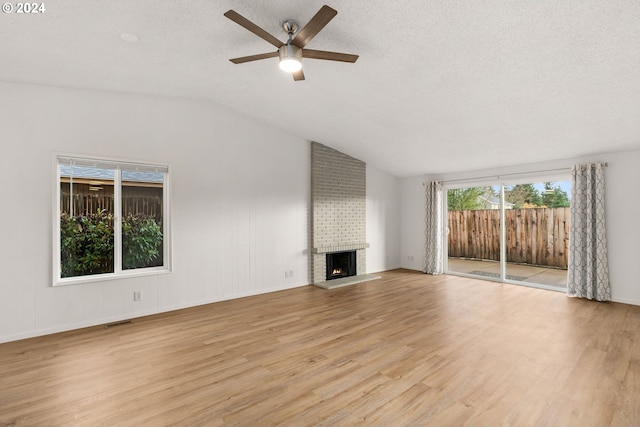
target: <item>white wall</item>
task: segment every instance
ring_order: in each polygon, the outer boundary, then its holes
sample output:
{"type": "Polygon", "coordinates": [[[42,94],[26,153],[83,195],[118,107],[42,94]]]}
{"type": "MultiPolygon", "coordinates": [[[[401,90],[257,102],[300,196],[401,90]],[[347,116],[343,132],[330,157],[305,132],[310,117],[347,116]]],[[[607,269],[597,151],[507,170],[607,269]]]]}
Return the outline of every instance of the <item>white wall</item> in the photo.
{"type": "Polygon", "coordinates": [[[401,255],[402,267],[418,270],[423,269],[424,247],[424,188],[421,184],[427,180],[438,180],[447,181],[457,179],[470,179],[479,177],[505,175],[516,173],[563,168],[569,169],[572,164],[599,161],[609,163],[605,173],[607,195],[606,200],[607,230],[610,277],[612,289],[612,299],[616,301],[640,305],[640,280],[637,266],[640,259],[640,223],[636,220],[640,207],[640,197],[638,197],[638,184],[640,180],[640,150],[616,153],[607,153],[594,156],[513,167],[434,176],[426,176],[401,180],[402,207],[401,236],[401,255]],[[414,262],[407,261],[409,256],[414,256],[414,262]]]}
{"type": "Polygon", "coordinates": [[[371,244],[367,251],[367,273],[378,272],[398,268],[400,263],[400,180],[370,165],[366,166],[366,174],[367,195],[366,204],[366,241],[371,244]]]}
{"type": "Polygon", "coordinates": [[[141,315],[308,284],[308,214],[310,178],[309,142],[206,102],[0,83],[0,142],[3,149],[0,158],[0,174],[2,185],[0,217],[0,342],[134,317],[141,315]],[[165,163],[171,167],[174,272],[169,274],[57,287],[51,287],[53,152],[61,152],[165,163]],[[133,290],[143,291],[143,301],[133,303],[133,290]],[[293,278],[285,278],[285,271],[294,270],[293,278]]]}

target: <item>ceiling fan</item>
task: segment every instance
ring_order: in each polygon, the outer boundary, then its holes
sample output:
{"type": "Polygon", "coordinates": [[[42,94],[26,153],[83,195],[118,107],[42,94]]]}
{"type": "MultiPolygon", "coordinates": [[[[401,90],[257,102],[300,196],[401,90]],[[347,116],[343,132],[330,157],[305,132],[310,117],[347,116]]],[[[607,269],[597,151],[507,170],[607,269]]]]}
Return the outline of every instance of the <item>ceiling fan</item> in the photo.
{"type": "Polygon", "coordinates": [[[358,55],[308,49],[304,47],[336,16],[338,12],[325,4],[299,32],[297,22],[288,20],[283,23],[283,29],[288,35],[288,41],[284,43],[244,17],[231,9],[223,15],[230,19],[276,47],[277,51],[231,59],[234,64],[239,64],[268,58],[279,57],[280,68],[291,73],[295,81],[305,80],[301,62],[302,58],[318,59],[354,63],[358,59],[358,55]]]}

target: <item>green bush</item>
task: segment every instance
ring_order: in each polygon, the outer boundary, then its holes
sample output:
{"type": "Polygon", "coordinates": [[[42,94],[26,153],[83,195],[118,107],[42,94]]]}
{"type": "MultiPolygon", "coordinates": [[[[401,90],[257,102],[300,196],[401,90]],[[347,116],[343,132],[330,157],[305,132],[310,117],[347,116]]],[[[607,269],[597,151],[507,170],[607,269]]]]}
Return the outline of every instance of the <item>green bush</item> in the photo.
{"type": "Polygon", "coordinates": [[[123,269],[128,269],[141,268],[162,265],[162,253],[161,249],[163,240],[162,230],[153,217],[128,215],[123,221],[122,226],[122,246],[123,269]]]}
{"type": "Polygon", "coordinates": [[[113,226],[113,215],[102,210],[98,209],[96,213],[83,216],[73,216],[63,212],[61,216],[61,278],[113,272],[114,237],[113,226]]]}
{"type": "MultiPolygon", "coordinates": [[[[113,215],[102,210],[95,213],[75,217],[63,212],[60,219],[61,278],[107,273],[114,272],[114,238],[113,215]]],[[[123,269],[131,269],[162,265],[162,249],[163,239],[162,230],[153,217],[129,215],[122,222],[122,246],[123,269]]]]}

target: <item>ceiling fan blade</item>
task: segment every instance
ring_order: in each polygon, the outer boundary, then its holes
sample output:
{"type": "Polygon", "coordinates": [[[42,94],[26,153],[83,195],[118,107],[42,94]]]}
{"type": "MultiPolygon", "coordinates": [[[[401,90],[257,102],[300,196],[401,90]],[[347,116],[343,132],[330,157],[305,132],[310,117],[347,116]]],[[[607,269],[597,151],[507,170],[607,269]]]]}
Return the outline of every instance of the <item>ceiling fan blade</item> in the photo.
{"type": "Polygon", "coordinates": [[[334,52],[316,50],[308,49],[303,49],[302,54],[303,58],[317,59],[337,61],[353,63],[356,62],[359,57],[358,55],[349,54],[334,52]]]}
{"type": "Polygon", "coordinates": [[[297,81],[305,80],[305,77],[302,69],[298,71],[292,73],[294,80],[297,81]]]}
{"type": "Polygon", "coordinates": [[[270,58],[277,57],[279,56],[279,52],[275,51],[277,52],[273,52],[253,55],[242,57],[231,59],[229,60],[235,64],[239,64],[258,60],[270,58]]]}
{"type": "Polygon", "coordinates": [[[284,44],[279,40],[258,26],[242,16],[233,10],[230,10],[223,14],[225,16],[248,30],[278,48],[284,44]]]}
{"type": "Polygon", "coordinates": [[[302,48],[312,40],[318,33],[323,28],[337,15],[337,11],[326,5],[324,5],[314,16],[296,35],[292,42],[298,47],[302,48]]]}

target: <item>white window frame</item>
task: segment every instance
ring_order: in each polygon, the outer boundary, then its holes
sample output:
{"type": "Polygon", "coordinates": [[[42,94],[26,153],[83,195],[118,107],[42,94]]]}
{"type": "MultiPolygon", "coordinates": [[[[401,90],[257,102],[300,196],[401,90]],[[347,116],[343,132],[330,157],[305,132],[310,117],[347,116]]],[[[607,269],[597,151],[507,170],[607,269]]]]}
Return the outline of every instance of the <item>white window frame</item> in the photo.
{"type": "Polygon", "coordinates": [[[170,165],[156,163],[61,153],[54,153],[53,160],[54,175],[53,196],[53,251],[52,286],[70,285],[142,276],[172,273],[172,256],[170,202],[170,165]],[[98,167],[108,167],[116,170],[114,184],[114,273],[108,273],[62,278],[61,273],[60,234],[60,192],[61,188],[60,183],[61,178],[59,166],[61,162],[76,161],[85,165],[92,164],[98,167]],[[129,170],[142,170],[162,172],[164,176],[163,185],[163,266],[122,270],[122,239],[121,230],[122,214],[121,210],[122,182],[121,168],[129,170]]]}

